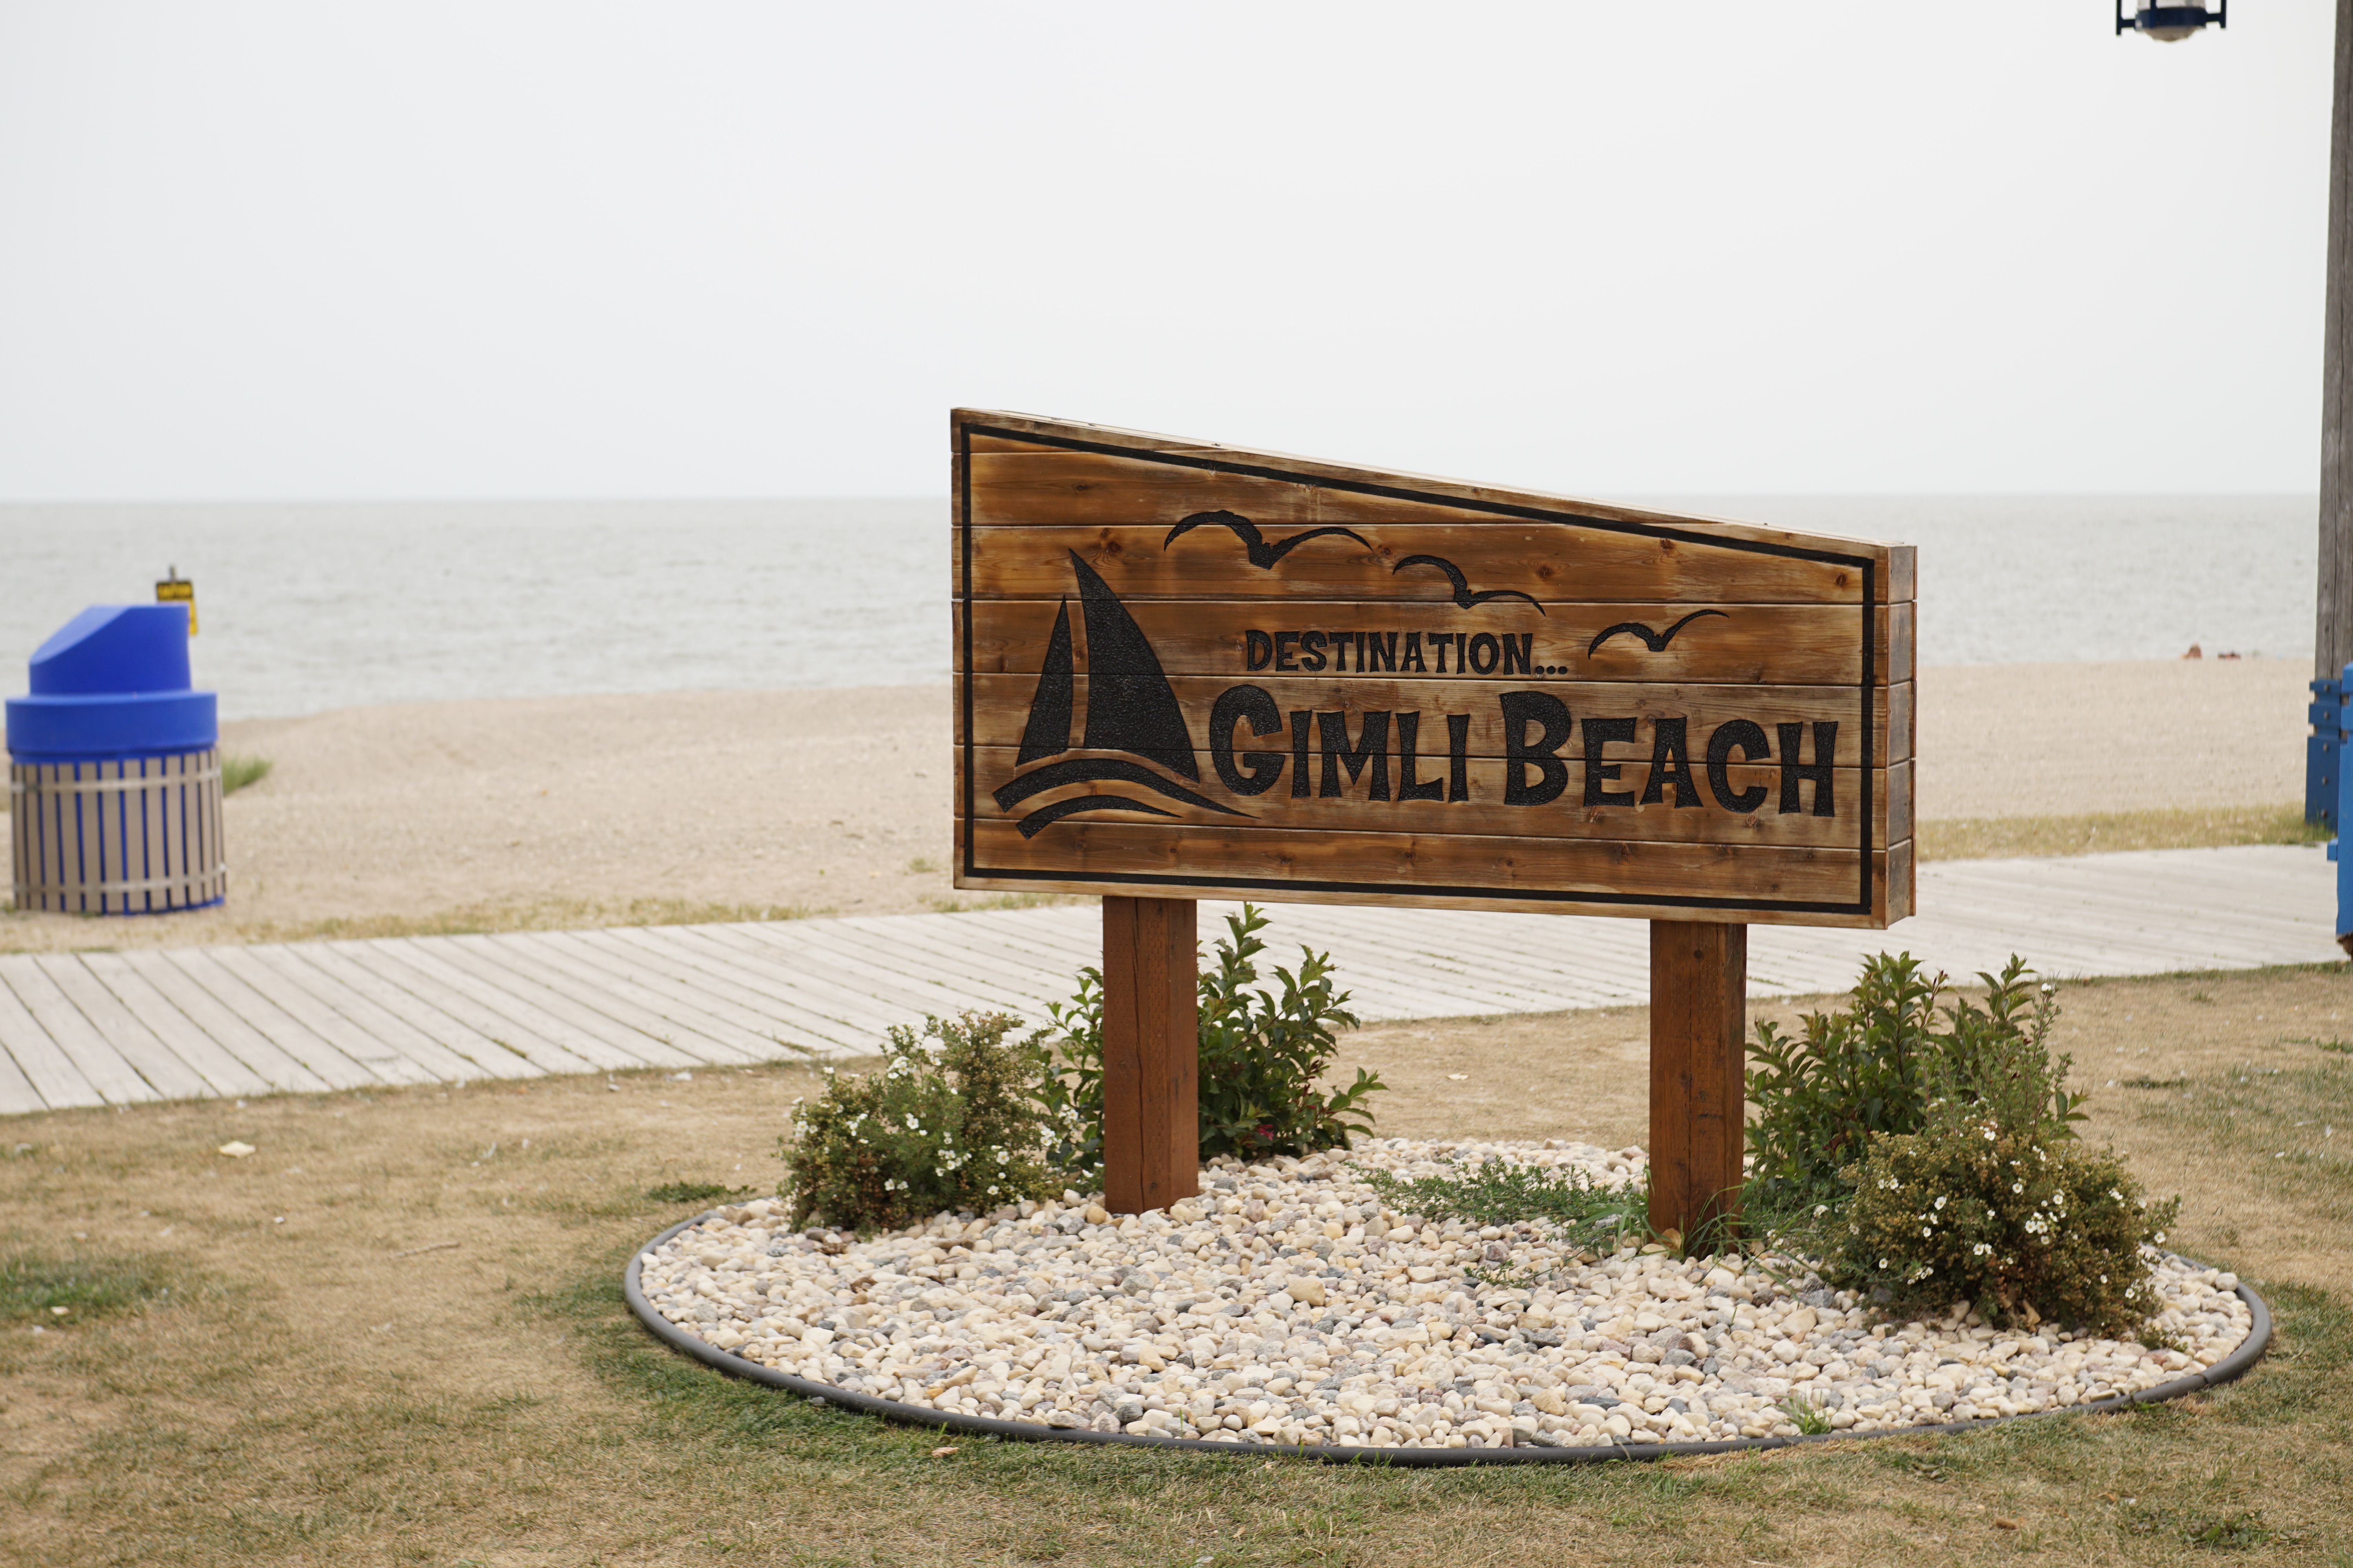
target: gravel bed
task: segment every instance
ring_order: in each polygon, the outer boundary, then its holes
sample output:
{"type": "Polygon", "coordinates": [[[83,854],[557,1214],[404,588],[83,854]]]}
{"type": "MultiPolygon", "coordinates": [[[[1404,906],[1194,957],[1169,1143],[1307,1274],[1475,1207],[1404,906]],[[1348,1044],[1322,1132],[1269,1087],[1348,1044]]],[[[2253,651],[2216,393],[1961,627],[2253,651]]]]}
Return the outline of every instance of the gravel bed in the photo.
{"type": "Polygon", "coordinates": [[[1999,1333],[1969,1315],[1890,1322],[1816,1281],[1629,1248],[1604,1258],[1554,1243],[1542,1222],[1498,1228],[1430,1223],[1383,1207],[1360,1173],[1444,1174],[1455,1162],[1500,1157],[1620,1183],[1640,1173],[1643,1154],[1554,1141],[1541,1145],[1376,1140],[1302,1162],[1205,1167],[1201,1197],[1117,1222],[1082,1196],[961,1222],[952,1217],[863,1242],[832,1231],[789,1232],[784,1205],[767,1199],[722,1210],[643,1256],[639,1287],[663,1318],[718,1349],[793,1375],[944,1413],[1139,1435],[1265,1444],[1437,1447],[1642,1444],[1796,1435],[1799,1411],[1835,1430],[1873,1431],[2052,1410],[2141,1391],[2215,1364],[2248,1336],[2253,1320],[2232,1277],[2166,1254],[2150,1259],[2175,1351],[2059,1331],[1999,1333]]]}

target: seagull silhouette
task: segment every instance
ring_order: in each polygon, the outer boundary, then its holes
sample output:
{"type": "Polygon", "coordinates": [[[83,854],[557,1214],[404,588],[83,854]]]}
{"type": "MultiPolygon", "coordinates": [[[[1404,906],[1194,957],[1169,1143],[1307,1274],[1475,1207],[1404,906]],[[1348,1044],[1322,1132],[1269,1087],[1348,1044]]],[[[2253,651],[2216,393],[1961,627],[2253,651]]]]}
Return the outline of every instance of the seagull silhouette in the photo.
{"type": "Polygon", "coordinates": [[[1706,616],[1728,617],[1722,611],[1704,609],[1691,614],[1675,622],[1662,632],[1654,632],[1647,625],[1630,621],[1610,626],[1597,635],[1588,647],[1588,658],[1609,638],[1621,633],[1630,633],[1638,637],[1652,653],[1662,652],[1676,635],[1694,620],[1706,616]]]}
{"type": "Polygon", "coordinates": [[[1451,583],[1453,602],[1461,608],[1469,609],[1489,601],[1506,596],[1521,598],[1536,606],[1541,614],[1548,615],[1540,603],[1525,592],[1507,589],[1473,592],[1461,571],[1451,562],[1433,555],[1416,554],[1403,558],[1392,568],[1393,573],[1416,565],[1432,565],[1442,571],[1451,583]]]}
{"type": "Polygon", "coordinates": [[[1367,542],[1349,529],[1335,526],[1314,528],[1270,544],[1264,540],[1257,525],[1243,516],[1223,510],[1193,513],[1173,527],[1164,541],[1164,549],[1183,534],[1199,526],[1222,526],[1228,528],[1245,543],[1250,564],[1264,569],[1271,569],[1291,551],[1309,540],[1324,535],[1343,535],[1370,548],[1367,542]]]}

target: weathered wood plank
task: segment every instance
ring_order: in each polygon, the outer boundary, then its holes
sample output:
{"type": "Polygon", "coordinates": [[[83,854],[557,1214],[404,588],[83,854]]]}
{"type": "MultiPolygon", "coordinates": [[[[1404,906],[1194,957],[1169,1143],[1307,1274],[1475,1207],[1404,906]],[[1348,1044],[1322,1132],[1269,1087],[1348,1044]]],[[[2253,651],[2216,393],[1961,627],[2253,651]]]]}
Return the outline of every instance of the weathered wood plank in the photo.
{"type": "Polygon", "coordinates": [[[79,1012],[30,955],[0,956],[0,984],[8,986],[45,1032],[70,1059],[83,1079],[110,1104],[136,1103],[163,1098],[79,1012]]]}
{"type": "Polygon", "coordinates": [[[501,1049],[518,1055],[543,1072],[590,1072],[634,1063],[619,1061],[593,1041],[587,1050],[574,1050],[566,1041],[572,1032],[554,1020],[545,1020],[554,1035],[533,1026],[533,1010],[506,994],[438,963],[428,954],[406,952],[386,947],[385,938],[324,943],[331,952],[464,1025],[501,1049]]]}
{"type": "MultiPolygon", "coordinates": [[[[1272,547],[1298,539],[1265,579],[1261,592],[1271,600],[1368,600],[1400,608],[1450,607],[1455,589],[1441,569],[1405,562],[1426,554],[1451,562],[1476,588],[1509,590],[1546,601],[1713,603],[1857,604],[1863,574],[1854,564],[1777,555],[1748,555],[1736,575],[1727,574],[1706,544],[1454,513],[1431,517],[1432,508],[1399,508],[1396,518],[1347,513],[1348,533],[1314,534],[1302,525],[1267,520],[1272,547]]],[[[1171,539],[1174,516],[1162,521],[1098,517],[1065,526],[1034,526],[1015,512],[984,516],[978,491],[972,537],[954,539],[955,570],[969,569],[971,595],[982,599],[1050,599],[1072,592],[1071,554],[1100,573],[1116,574],[1124,600],[1229,597],[1242,542],[1226,526],[1197,527],[1171,539]]],[[[1874,595],[1889,600],[1883,545],[1856,547],[1873,561],[1874,595]]],[[[1329,527],[1334,508],[1318,508],[1329,527]]]]}
{"type": "MultiPolygon", "coordinates": [[[[1327,600],[1289,616],[1282,607],[1249,600],[1140,601],[1127,607],[1169,675],[1219,675],[1237,684],[1260,674],[1319,673],[1308,664],[1307,637],[1335,629],[1398,632],[1400,667],[1420,660],[1431,683],[1518,672],[1501,639],[1525,637],[1529,675],[1521,684],[1569,689],[1585,679],[1770,686],[1860,685],[1864,672],[1861,610],[1852,606],[1743,605],[1687,626],[1655,653],[1634,633],[1620,633],[1590,652],[1593,641],[1614,625],[1639,624],[1661,635],[1693,612],[1688,605],[1493,602],[1471,614],[1327,600]],[[1254,669],[1252,631],[1266,638],[1254,669]],[[1440,635],[1446,650],[1443,675],[1438,666],[1440,635]]],[[[971,604],[970,668],[976,673],[1038,673],[1043,668],[1060,605],[1058,600],[993,600],[971,604]]],[[[1912,605],[1905,602],[1871,610],[1874,684],[1911,679],[1912,605]]],[[[965,609],[957,606],[955,635],[962,648],[965,609]]]]}
{"type": "MultiPolygon", "coordinates": [[[[1086,938],[1036,921],[1018,921],[1007,918],[1017,911],[982,910],[991,918],[973,927],[928,916],[848,917],[886,940],[896,940],[907,926],[919,922],[934,940],[951,944],[967,956],[987,963],[1010,953],[1033,974],[1074,975],[1079,968],[1100,963],[1099,937],[1086,938]]],[[[1052,911],[1065,916],[1079,913],[1073,910],[1052,911]]]]}
{"type": "Polygon", "coordinates": [[[288,945],[280,951],[291,962],[301,962],[389,1014],[454,1057],[461,1064],[453,1077],[521,1079],[544,1076],[544,1070],[517,1050],[473,1028],[446,1010],[355,961],[350,954],[321,942],[288,945]]]}
{"type": "Polygon", "coordinates": [[[0,984],[0,1047],[47,1109],[98,1106],[107,1101],[7,986],[0,984]]]}
{"type": "Polygon", "coordinates": [[[46,1103],[8,1052],[4,1040],[0,1040],[0,1114],[22,1114],[47,1109],[46,1103]]]}
{"type": "Polygon", "coordinates": [[[657,1058],[617,1047],[601,1033],[580,1026],[571,1016],[558,1014],[540,1005],[546,993],[469,954],[424,945],[418,938],[383,938],[365,944],[373,956],[396,959],[438,990],[453,992],[502,1017],[512,1019],[532,1036],[554,1044],[584,1065],[572,1070],[622,1070],[654,1066],[687,1066],[691,1061],[659,1047],[657,1058]]]}
{"type": "Polygon", "coordinates": [[[204,1077],[132,1013],[73,954],[39,955],[34,960],[71,1005],[162,1099],[204,1096],[212,1089],[204,1077]]]}
{"type": "Polygon", "coordinates": [[[828,936],[858,942],[862,950],[881,963],[895,960],[951,988],[965,987],[972,994],[1007,1010],[1033,1016],[1044,1002],[1068,1000],[1069,990],[1057,971],[1042,966],[1019,964],[1000,946],[993,959],[956,944],[929,925],[882,932],[852,918],[827,922],[828,936]]]}
{"type": "Polygon", "coordinates": [[[400,1012],[378,1004],[372,994],[377,986],[353,986],[313,962],[316,947],[302,952],[272,943],[245,949],[257,971],[267,971],[278,984],[280,995],[303,997],[319,1015],[341,1020],[340,1028],[371,1043],[371,1048],[357,1057],[385,1075],[396,1069],[376,1063],[386,1055],[405,1060],[416,1076],[410,1081],[456,1082],[492,1075],[407,1021],[400,1012]]]}
{"type": "Polygon", "coordinates": [[[336,1087],[225,1005],[157,950],[132,950],[115,955],[122,964],[186,1017],[192,1025],[278,1092],[321,1092],[336,1087]]]}
{"type": "Polygon", "coordinates": [[[666,963],[651,952],[626,945],[590,942],[587,932],[534,932],[533,945],[543,951],[554,949],[576,965],[619,976],[649,994],[663,998],[664,1012],[674,1009],[679,1019],[706,1035],[725,1040],[752,1060],[771,1061],[794,1050],[780,1040],[774,1014],[741,1005],[714,984],[679,979],[674,963],[666,963]]]}
{"type": "MultiPolygon", "coordinates": [[[[1706,739],[1726,721],[1757,718],[1767,704],[1772,721],[1837,724],[1833,761],[1842,767],[1860,766],[1865,738],[1885,732],[1889,752],[1873,755],[1875,767],[1911,760],[1915,685],[1909,680],[1872,690],[1866,725],[1862,693],[1857,686],[1777,687],[1763,696],[1753,686],[1635,681],[1544,681],[1466,679],[1401,679],[1386,672],[1365,674],[1352,668],[1345,673],[1276,675],[1269,671],[1170,677],[1170,688],[1187,715],[1209,715],[1219,697],[1242,684],[1266,690],[1279,713],[1335,711],[1346,714],[1348,734],[1358,734],[1366,711],[1419,712],[1426,750],[1445,750],[1445,712],[1468,715],[1465,750],[1473,756],[1503,756],[1507,729],[1499,700],[1504,693],[1544,689],[1563,701],[1574,717],[1631,717],[1647,737],[1659,719],[1683,719],[1704,756],[1706,739]]],[[[972,678],[974,745],[1018,747],[1039,682],[1036,673],[985,673],[972,678]]],[[[1288,738],[1255,739],[1244,728],[1236,738],[1239,749],[1285,749],[1288,738]]],[[[1091,688],[1087,675],[1075,674],[1072,714],[1084,714],[1091,688]]],[[[965,744],[963,683],[954,692],[955,741],[965,744]]],[[[1585,741],[1580,724],[1557,754],[1581,759],[1585,741]]],[[[1205,717],[1195,738],[1207,744],[1205,717]]]]}
{"type": "Polygon", "coordinates": [[[862,933],[840,930],[828,923],[791,931],[790,937],[753,929],[745,932],[751,939],[782,945],[787,939],[801,953],[839,967],[842,979],[870,982],[877,1001],[887,1001],[905,1010],[888,1019],[892,1024],[920,1025],[926,1015],[948,1015],[975,1005],[1019,1013],[1035,1008],[1035,1000],[975,965],[965,966],[923,952],[909,952],[907,944],[879,942],[862,933]]]}
{"type": "Polygon", "coordinates": [[[151,981],[130,965],[120,952],[90,952],[80,955],[82,963],[125,1007],[221,1096],[269,1093],[277,1087],[237,1057],[168,999],[151,981]]]}
{"type": "Polygon", "coordinates": [[[735,925],[649,929],[631,934],[637,939],[664,942],[696,956],[697,963],[717,966],[738,984],[756,987],[783,1004],[805,1011],[828,1040],[856,1042],[859,1049],[872,1050],[892,1023],[905,1021],[900,1005],[876,994],[876,986],[896,987],[899,977],[875,974],[861,965],[844,964],[831,955],[763,939],[756,926],[735,925]]]}
{"type": "Polygon", "coordinates": [[[566,983],[550,984],[529,961],[475,937],[427,937],[406,939],[413,947],[522,1001],[543,1016],[570,1026],[574,1037],[600,1041],[607,1050],[634,1059],[633,1065],[681,1068],[707,1065],[704,1058],[663,1036],[686,1032],[666,1027],[659,1036],[618,1020],[600,996],[593,996],[566,983]]]}
{"type": "MultiPolygon", "coordinates": [[[[1012,748],[974,748],[977,818],[1018,823],[1066,803],[1114,792],[1139,804],[1134,815],[1265,831],[1318,830],[1336,833],[1518,836],[1582,839],[1858,848],[1867,825],[1874,846],[1911,836],[1911,765],[1872,772],[1867,824],[1861,769],[1831,769],[1831,816],[1816,815],[1815,786],[1802,780],[1793,810],[1784,811],[1778,767],[1727,765],[1720,783],[1733,801],[1757,803],[1754,809],[1726,811],[1704,761],[1669,762],[1653,770],[1649,744],[1597,750],[1591,778],[1577,758],[1557,797],[1537,805],[1506,805],[1508,784],[1515,770],[1530,789],[1546,782],[1536,763],[1467,756],[1459,771],[1424,748],[1412,759],[1414,784],[1425,797],[1405,800],[1407,756],[1396,749],[1368,759],[1353,783],[1336,758],[1309,755],[1307,795],[1295,794],[1300,769],[1277,735],[1245,744],[1275,749],[1226,763],[1272,780],[1274,787],[1246,796],[1223,787],[1211,752],[1196,752],[1197,780],[1183,801],[1145,782],[1159,775],[1132,764],[1109,785],[1097,766],[1024,770],[1012,748]],[[1662,774],[1656,801],[1648,799],[1653,771],[1662,774]],[[1038,788],[1038,782],[1066,776],[1071,782],[1038,788]],[[1466,798],[1450,798],[1459,782],[1466,798]],[[1586,805],[1598,791],[1606,804],[1586,805]]],[[[1121,763],[1119,754],[1072,749],[1056,763],[1121,763]]]]}
{"type": "Polygon", "coordinates": [[[613,1005],[613,1016],[642,1031],[653,1026],[685,1033],[674,1036],[673,1044],[707,1055],[714,1066],[769,1060],[775,1051],[774,1040],[725,1018],[661,983],[659,976],[640,973],[636,965],[616,963],[579,952],[554,933],[524,932],[501,937],[496,943],[502,954],[526,953],[538,967],[534,972],[552,984],[560,977],[581,988],[576,994],[613,1005]]]}
{"type": "Polygon", "coordinates": [[[211,951],[211,959],[276,1008],[387,1084],[437,1082],[437,1076],[375,1032],[354,1022],[266,963],[253,948],[222,947],[211,951]]]}
{"type": "Polygon", "coordinates": [[[234,949],[161,949],[157,954],[164,963],[177,969],[190,981],[325,1083],[335,1089],[361,1089],[400,1079],[385,1079],[277,1005],[224,963],[222,954],[234,952],[234,949]]]}
{"type": "MultiPolygon", "coordinates": [[[[1516,490],[1430,476],[1393,473],[1312,458],[1103,429],[1089,433],[1061,422],[1038,421],[1044,441],[971,431],[969,463],[955,472],[961,496],[969,486],[974,519],[1036,525],[1066,521],[1173,522],[1197,510],[1235,510],[1259,522],[1377,521],[1419,505],[1475,518],[1513,518],[1528,511],[1780,547],[1832,549],[1858,553],[1909,547],[1810,534],[1728,520],[1698,518],[1537,491],[1516,490]],[[1120,450],[1081,452],[1053,438],[1075,437],[1120,450]]],[[[960,421],[1003,429],[1017,416],[959,411],[960,421]]]]}
{"type": "Polygon", "coordinates": [[[827,1053],[871,1050],[872,1032],[833,1015],[788,982],[760,972],[722,945],[689,937],[682,941],[664,940],[697,928],[633,928],[582,934],[598,942],[624,943],[640,949],[646,961],[663,966],[684,983],[712,992],[767,1018],[767,1029],[785,1047],[827,1053]]]}
{"type": "MultiPolygon", "coordinates": [[[[1338,901],[1412,898],[1447,906],[1607,913],[1639,908],[1666,911],[1661,918],[1724,918],[1736,909],[1746,920],[1831,924],[1868,922],[1862,859],[1857,851],[1396,834],[1271,834],[1218,826],[1166,827],[1100,821],[1058,825],[1072,829],[1041,854],[1009,824],[982,821],[969,828],[974,862],[962,872],[963,886],[1078,891],[1123,883],[1141,889],[1183,889],[1201,896],[1279,900],[1288,895],[1338,901]],[[1006,873],[1035,869],[1035,879],[1006,873]]],[[[1870,857],[1874,896],[1884,899],[1886,854],[1870,857]]]]}

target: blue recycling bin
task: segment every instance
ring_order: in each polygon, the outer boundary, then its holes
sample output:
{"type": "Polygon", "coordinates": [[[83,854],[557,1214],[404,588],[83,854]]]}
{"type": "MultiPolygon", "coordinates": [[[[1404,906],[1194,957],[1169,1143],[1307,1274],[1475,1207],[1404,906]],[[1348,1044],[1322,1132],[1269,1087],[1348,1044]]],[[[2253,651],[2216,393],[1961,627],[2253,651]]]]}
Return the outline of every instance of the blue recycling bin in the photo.
{"type": "Polygon", "coordinates": [[[34,652],[29,668],[30,695],[5,700],[5,733],[10,760],[12,868],[16,909],[97,914],[161,913],[220,904],[227,896],[216,694],[191,689],[186,605],[94,605],[76,616],[34,652]]]}

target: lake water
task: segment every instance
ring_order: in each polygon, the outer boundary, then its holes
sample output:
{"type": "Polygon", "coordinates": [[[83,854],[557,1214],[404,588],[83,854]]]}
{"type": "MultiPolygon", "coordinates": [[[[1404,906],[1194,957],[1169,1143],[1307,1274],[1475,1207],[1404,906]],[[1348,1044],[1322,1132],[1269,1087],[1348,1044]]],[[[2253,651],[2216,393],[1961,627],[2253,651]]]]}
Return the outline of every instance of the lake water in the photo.
{"type": "MultiPolygon", "coordinates": [[[[944,500],[896,500],[0,506],[0,693],[24,691],[24,658],[71,615],[91,603],[151,601],[153,582],[173,566],[197,585],[197,683],[219,690],[224,718],[286,716],[367,703],[513,696],[942,682],[949,676],[949,578],[944,500]]],[[[2173,658],[2190,646],[2309,660],[2313,633],[2316,506],[2311,498],[1625,498],[1629,500],[1832,533],[1906,541],[1920,546],[1920,660],[1924,665],[2173,658]]]]}

